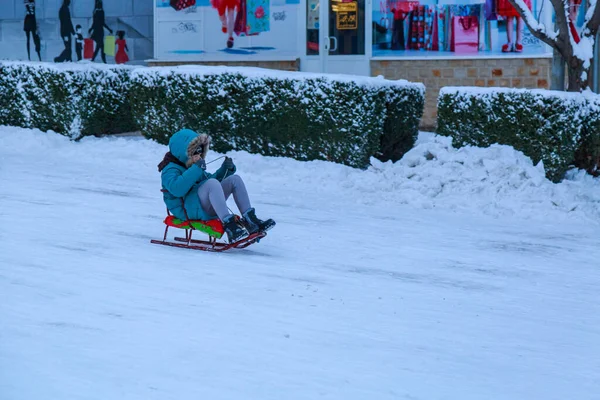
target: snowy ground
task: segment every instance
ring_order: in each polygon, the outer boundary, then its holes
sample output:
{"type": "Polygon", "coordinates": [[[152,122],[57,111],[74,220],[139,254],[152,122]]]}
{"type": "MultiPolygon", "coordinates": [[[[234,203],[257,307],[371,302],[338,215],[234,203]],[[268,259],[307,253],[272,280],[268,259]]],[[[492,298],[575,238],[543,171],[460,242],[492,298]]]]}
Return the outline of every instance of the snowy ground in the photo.
{"type": "Polygon", "coordinates": [[[161,237],[164,213],[156,167],[166,148],[142,139],[87,139],[75,144],[59,136],[14,128],[0,128],[0,400],[126,399],[130,400],[263,399],[598,399],[600,391],[600,224],[600,182],[580,175],[557,186],[545,181],[539,168],[508,147],[452,150],[447,139],[423,134],[419,145],[397,164],[377,164],[366,172],[324,162],[305,163],[238,153],[232,155],[249,188],[260,215],[276,218],[279,226],[259,245],[228,254],[212,254],[152,245],[149,239],[161,237]]]}

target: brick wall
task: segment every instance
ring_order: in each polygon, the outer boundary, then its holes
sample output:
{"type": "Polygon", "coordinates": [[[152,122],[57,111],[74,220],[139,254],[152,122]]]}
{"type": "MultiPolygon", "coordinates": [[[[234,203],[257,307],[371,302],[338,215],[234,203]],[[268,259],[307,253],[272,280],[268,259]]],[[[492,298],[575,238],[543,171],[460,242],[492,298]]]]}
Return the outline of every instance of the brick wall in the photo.
{"type": "Polygon", "coordinates": [[[424,115],[420,125],[422,129],[434,129],[436,125],[437,111],[437,98],[441,87],[450,86],[511,87],[548,89],[550,84],[551,64],[551,58],[501,58],[497,59],[440,60],[371,60],[371,74],[375,76],[382,75],[387,79],[404,79],[415,82],[423,82],[426,87],[426,101],[424,115]]]}
{"type": "Polygon", "coordinates": [[[293,61],[217,61],[219,62],[209,61],[148,61],[148,66],[164,66],[187,65],[206,65],[217,66],[221,65],[228,66],[234,66],[257,67],[271,69],[290,71],[299,71],[300,65],[300,60],[297,59],[293,61]]]}
{"type": "MultiPolygon", "coordinates": [[[[125,30],[131,60],[142,61],[153,57],[153,0],[103,0],[107,24],[112,30],[125,30]]],[[[22,60],[27,59],[26,44],[26,39],[23,27],[25,8],[23,0],[0,0],[0,58],[22,60]]],[[[41,40],[41,55],[43,61],[51,61],[62,52],[64,46],[60,37],[58,15],[63,0],[36,0],[36,19],[39,27],[41,40]]],[[[78,24],[82,26],[85,36],[91,24],[94,5],[94,0],[72,0],[70,10],[74,26],[78,24]]],[[[31,45],[32,59],[37,60],[32,41],[31,45]]]]}

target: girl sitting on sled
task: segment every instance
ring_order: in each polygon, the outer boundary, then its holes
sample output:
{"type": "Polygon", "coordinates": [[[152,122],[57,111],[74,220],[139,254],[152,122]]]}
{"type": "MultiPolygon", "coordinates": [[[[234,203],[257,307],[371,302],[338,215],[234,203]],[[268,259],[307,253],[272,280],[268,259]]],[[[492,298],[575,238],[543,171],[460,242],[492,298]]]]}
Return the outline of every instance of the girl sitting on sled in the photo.
{"type": "Polygon", "coordinates": [[[174,134],[169,140],[169,150],[162,161],[158,166],[164,191],[163,197],[169,211],[177,218],[183,220],[208,220],[219,218],[223,224],[224,229],[230,243],[237,242],[256,232],[264,232],[275,226],[275,222],[271,219],[264,221],[257,218],[254,210],[251,206],[244,182],[239,175],[235,175],[236,167],[231,158],[226,157],[220,168],[213,174],[206,172],[206,163],[205,159],[210,145],[210,137],[205,134],[199,134],[187,128],[174,134]],[[243,217],[240,221],[228,210],[226,201],[232,194],[236,204],[243,217]]]}

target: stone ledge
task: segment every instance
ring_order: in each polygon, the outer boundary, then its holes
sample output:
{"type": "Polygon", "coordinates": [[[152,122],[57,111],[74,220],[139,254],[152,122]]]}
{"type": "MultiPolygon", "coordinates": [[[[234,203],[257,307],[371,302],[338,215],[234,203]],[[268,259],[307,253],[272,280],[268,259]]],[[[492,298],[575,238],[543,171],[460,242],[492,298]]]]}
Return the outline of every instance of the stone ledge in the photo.
{"type": "Polygon", "coordinates": [[[170,60],[166,61],[156,60],[148,60],[147,65],[152,67],[155,66],[167,66],[190,65],[221,66],[231,66],[254,67],[290,71],[300,71],[300,59],[296,59],[294,60],[280,60],[258,61],[178,61],[170,60]]]}
{"type": "Polygon", "coordinates": [[[437,100],[440,88],[447,86],[509,87],[534,88],[548,89],[551,78],[551,59],[536,57],[527,58],[521,57],[491,59],[487,58],[463,60],[430,59],[410,60],[402,59],[388,60],[372,59],[370,63],[373,76],[381,75],[385,78],[393,80],[400,79],[424,83],[426,87],[425,107],[420,129],[434,130],[437,123],[437,100]]]}

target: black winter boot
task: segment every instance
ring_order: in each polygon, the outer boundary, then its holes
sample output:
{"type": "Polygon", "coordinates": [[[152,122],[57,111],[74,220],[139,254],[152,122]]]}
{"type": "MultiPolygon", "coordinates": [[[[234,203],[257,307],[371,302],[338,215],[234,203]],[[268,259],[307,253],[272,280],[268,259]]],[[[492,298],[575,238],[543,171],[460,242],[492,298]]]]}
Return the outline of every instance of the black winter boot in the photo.
{"type": "Polygon", "coordinates": [[[254,208],[251,208],[243,214],[243,223],[249,233],[252,234],[258,232],[265,232],[273,228],[276,224],[274,220],[270,219],[265,221],[261,220],[256,217],[254,208]]]}
{"type": "Polygon", "coordinates": [[[228,218],[223,221],[224,230],[227,235],[229,243],[233,243],[241,240],[249,236],[248,232],[243,226],[238,223],[237,219],[234,215],[230,215],[228,218]]]}

